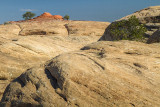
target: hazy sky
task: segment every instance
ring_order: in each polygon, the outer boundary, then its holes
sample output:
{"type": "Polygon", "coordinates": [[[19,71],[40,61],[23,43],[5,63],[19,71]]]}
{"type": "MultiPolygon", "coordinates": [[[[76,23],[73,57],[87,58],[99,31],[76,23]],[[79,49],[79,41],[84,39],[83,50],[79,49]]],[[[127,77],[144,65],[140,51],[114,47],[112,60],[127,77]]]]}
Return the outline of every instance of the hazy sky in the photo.
{"type": "Polygon", "coordinates": [[[63,15],[67,14],[69,15],[71,20],[83,20],[102,21],[107,21],[111,22],[122,17],[132,13],[136,11],[147,7],[150,6],[160,5],[160,0],[0,0],[0,23],[2,23],[6,21],[9,21],[22,20],[22,14],[23,14],[27,11],[31,11],[35,13],[38,15],[42,14],[44,12],[49,12],[54,15],[60,15],[65,16],[63,15]]]}

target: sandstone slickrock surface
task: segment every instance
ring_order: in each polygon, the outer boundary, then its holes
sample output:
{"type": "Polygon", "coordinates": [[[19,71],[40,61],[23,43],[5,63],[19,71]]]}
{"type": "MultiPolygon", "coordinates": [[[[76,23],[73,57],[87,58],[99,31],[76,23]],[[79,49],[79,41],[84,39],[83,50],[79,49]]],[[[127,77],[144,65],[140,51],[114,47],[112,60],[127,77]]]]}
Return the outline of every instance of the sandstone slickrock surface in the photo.
{"type": "Polygon", "coordinates": [[[52,20],[54,21],[50,21],[44,22],[46,21],[31,23],[33,22],[29,22],[17,23],[21,29],[21,32],[18,34],[21,36],[36,35],[55,35],[68,36],[68,32],[65,26],[65,24],[66,24],[68,23],[64,21],[60,21],[52,20]]]}
{"type": "Polygon", "coordinates": [[[71,36],[102,36],[104,32],[104,29],[111,23],[107,22],[102,22],[86,21],[72,21],[72,22],[65,25],[68,31],[68,34],[71,36]]]}
{"type": "Polygon", "coordinates": [[[108,27],[110,23],[109,22],[105,22],[87,21],[81,21],[63,20],[63,17],[59,15],[53,15],[47,12],[46,12],[41,15],[30,20],[16,21],[10,21],[9,23],[13,24],[18,25],[21,30],[19,33],[19,35],[23,36],[34,35],[51,35],[72,36],[102,36],[104,32],[106,27],[108,27]]]}
{"type": "Polygon", "coordinates": [[[58,36],[40,37],[32,36],[29,36],[25,37],[18,37],[15,39],[19,41],[13,41],[11,40],[7,43],[2,43],[0,46],[0,59],[1,57],[0,64],[0,99],[2,95],[5,88],[8,84],[9,81],[17,77],[23,72],[27,69],[41,63],[43,63],[47,60],[62,53],[80,49],[80,48],[88,43],[94,42],[98,40],[98,38],[90,36],[91,37],[82,36],[84,37],[74,37],[58,36]]]}
{"type": "Polygon", "coordinates": [[[78,51],[71,52],[62,54],[46,62],[46,64],[44,65],[37,66],[28,70],[15,80],[7,87],[1,102],[1,107],[14,106],[48,106],[46,107],[55,106],[73,106],[77,106],[84,107],[88,106],[93,107],[116,106],[128,107],[131,106],[160,106],[160,68],[160,44],[147,44],[131,41],[122,41],[114,42],[104,41],[100,41],[86,46],[78,51]]]}
{"type": "MultiPolygon", "coordinates": [[[[99,39],[99,36],[92,36],[94,35],[86,36],[69,36],[68,33],[67,28],[66,30],[65,25],[69,23],[68,21],[46,21],[42,22],[19,22],[11,24],[5,25],[0,25],[0,59],[1,57],[0,64],[0,100],[2,96],[6,86],[7,86],[9,82],[17,77],[27,69],[32,67],[38,64],[43,63],[51,58],[52,58],[62,53],[68,52],[71,51],[78,50],[85,45],[96,41],[99,39]]],[[[105,23],[100,23],[99,27],[100,26],[104,26],[104,24],[107,28],[107,23],[103,22],[105,23]]],[[[103,28],[102,35],[105,29],[105,28],[101,27],[103,28]]],[[[78,20],[79,24],[82,22],[78,20]]],[[[90,23],[89,21],[88,24],[90,23]]]]}
{"type": "Polygon", "coordinates": [[[19,35],[23,36],[34,35],[52,35],[71,36],[102,36],[104,32],[106,27],[111,23],[107,22],[103,22],[87,21],[68,21],[50,20],[44,20],[42,21],[37,21],[33,23],[34,22],[19,22],[15,23],[21,28],[21,32],[20,30],[19,35]]]}
{"type": "Polygon", "coordinates": [[[139,19],[141,23],[160,23],[160,6],[153,6],[137,11],[134,13],[130,15],[124,17],[119,20],[121,20],[125,19],[125,20],[132,16],[133,15],[134,15],[139,19]]]}
{"type": "Polygon", "coordinates": [[[105,40],[112,41],[114,40],[114,36],[111,34],[110,29],[113,23],[115,23],[119,21],[126,20],[127,20],[132,16],[134,15],[135,16],[139,19],[140,23],[145,24],[146,28],[147,28],[146,37],[149,37],[156,31],[160,28],[160,6],[151,6],[153,7],[149,7],[136,12],[130,15],[124,17],[116,21],[111,24],[110,25],[105,31],[104,35],[103,36],[100,40],[105,40]]]}
{"type": "MultiPolygon", "coordinates": [[[[108,22],[77,21],[43,20],[39,21],[29,22],[17,22],[12,24],[0,26],[0,99],[3,97],[0,103],[0,107],[42,107],[77,107],[94,107],[117,106],[127,107],[134,106],[160,106],[160,43],[148,44],[133,41],[100,41],[96,42],[109,24],[108,22]]],[[[146,23],[152,28],[158,28],[158,23],[150,23],[146,23]]],[[[146,11],[150,11],[154,8],[152,7],[146,9],[146,11]]],[[[106,31],[102,38],[106,40],[106,31]]],[[[154,7],[155,10],[160,7],[154,7]]]]}

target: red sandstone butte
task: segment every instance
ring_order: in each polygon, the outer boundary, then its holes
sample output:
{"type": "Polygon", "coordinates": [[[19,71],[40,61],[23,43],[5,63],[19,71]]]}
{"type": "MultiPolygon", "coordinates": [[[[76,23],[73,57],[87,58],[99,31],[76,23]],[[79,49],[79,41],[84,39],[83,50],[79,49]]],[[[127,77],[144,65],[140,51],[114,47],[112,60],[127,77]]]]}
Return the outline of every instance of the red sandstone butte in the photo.
{"type": "Polygon", "coordinates": [[[46,12],[41,15],[35,18],[34,19],[34,20],[43,19],[50,19],[63,20],[63,17],[59,15],[51,15],[50,13],[46,12]]]}
{"type": "Polygon", "coordinates": [[[28,20],[14,21],[10,21],[10,23],[16,23],[19,22],[17,23],[22,22],[29,22],[36,21],[40,22],[54,20],[64,20],[62,16],[58,15],[53,15],[47,12],[45,12],[39,16],[36,17],[32,19],[28,20]]]}

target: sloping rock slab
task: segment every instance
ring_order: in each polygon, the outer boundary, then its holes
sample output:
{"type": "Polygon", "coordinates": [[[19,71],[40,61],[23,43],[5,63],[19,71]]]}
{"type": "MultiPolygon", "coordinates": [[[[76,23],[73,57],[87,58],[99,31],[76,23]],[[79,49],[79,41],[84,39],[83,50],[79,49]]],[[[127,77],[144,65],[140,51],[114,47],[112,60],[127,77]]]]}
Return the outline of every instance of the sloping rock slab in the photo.
{"type": "Polygon", "coordinates": [[[1,100],[6,102],[4,104],[3,102],[0,106],[3,107],[13,106],[14,107],[43,107],[41,106],[50,107],[59,106],[63,107],[66,106],[66,102],[57,94],[56,94],[54,85],[56,84],[56,80],[52,77],[48,71],[44,71],[43,67],[40,67],[36,68],[28,69],[26,73],[22,74],[20,77],[15,80],[8,86],[6,90],[5,97],[1,100]],[[53,87],[52,85],[53,83],[53,87]],[[56,97],[56,101],[55,99],[56,97]]]}
{"type": "Polygon", "coordinates": [[[160,16],[160,6],[150,6],[152,7],[145,8],[141,10],[137,11],[130,15],[124,17],[119,20],[121,20],[125,19],[125,20],[132,16],[133,15],[134,15],[139,19],[141,23],[160,23],[160,19],[159,14],[160,16]]]}
{"type": "Polygon", "coordinates": [[[46,64],[28,70],[18,78],[11,83],[6,89],[3,97],[0,106],[4,107],[11,106],[26,106],[28,105],[32,107],[35,106],[57,106],[63,107],[67,106],[71,107],[77,106],[82,107],[87,106],[93,107],[116,106],[156,106],[160,106],[160,68],[160,48],[159,44],[154,44],[150,45],[137,42],[125,41],[113,42],[101,41],[85,46],[79,51],[62,54],[46,62],[46,64]]]}
{"type": "Polygon", "coordinates": [[[105,30],[105,28],[106,28],[108,27],[110,23],[108,22],[103,22],[87,21],[73,21],[65,25],[68,31],[68,34],[71,36],[102,36],[105,30]]]}

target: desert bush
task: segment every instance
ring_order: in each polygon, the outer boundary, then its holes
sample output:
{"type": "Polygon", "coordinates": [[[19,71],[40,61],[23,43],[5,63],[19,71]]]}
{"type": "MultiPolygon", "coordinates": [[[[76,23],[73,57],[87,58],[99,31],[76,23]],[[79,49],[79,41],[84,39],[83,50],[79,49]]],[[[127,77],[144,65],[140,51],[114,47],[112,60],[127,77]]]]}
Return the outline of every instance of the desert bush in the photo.
{"type": "Polygon", "coordinates": [[[63,18],[67,20],[69,20],[70,16],[69,15],[65,15],[63,18]]]}
{"type": "Polygon", "coordinates": [[[111,26],[111,34],[113,35],[115,40],[140,40],[144,38],[144,34],[147,30],[143,24],[140,24],[140,22],[136,16],[131,16],[128,20],[124,20],[116,22],[114,22],[111,26]]]}
{"type": "Polygon", "coordinates": [[[26,13],[22,15],[25,20],[28,20],[34,17],[36,14],[31,12],[26,12],[26,13]]]}
{"type": "Polygon", "coordinates": [[[4,22],[4,25],[12,24],[10,22],[4,22]]]}

